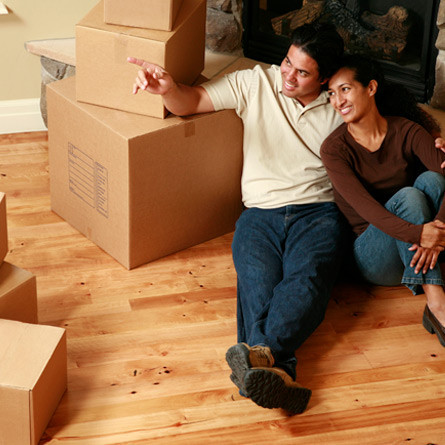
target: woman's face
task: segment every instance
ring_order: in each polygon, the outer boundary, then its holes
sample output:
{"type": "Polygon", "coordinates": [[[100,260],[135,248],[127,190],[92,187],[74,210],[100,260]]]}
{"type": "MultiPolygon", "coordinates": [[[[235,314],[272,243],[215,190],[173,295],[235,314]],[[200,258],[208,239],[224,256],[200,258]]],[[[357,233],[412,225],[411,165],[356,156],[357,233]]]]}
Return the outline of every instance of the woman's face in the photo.
{"type": "Polygon", "coordinates": [[[367,87],[364,86],[354,78],[354,71],[348,68],[342,68],[330,78],[328,92],[331,104],[334,108],[343,118],[346,123],[353,123],[359,121],[371,111],[372,107],[375,102],[373,97],[376,91],[377,82],[373,79],[367,87]]]}

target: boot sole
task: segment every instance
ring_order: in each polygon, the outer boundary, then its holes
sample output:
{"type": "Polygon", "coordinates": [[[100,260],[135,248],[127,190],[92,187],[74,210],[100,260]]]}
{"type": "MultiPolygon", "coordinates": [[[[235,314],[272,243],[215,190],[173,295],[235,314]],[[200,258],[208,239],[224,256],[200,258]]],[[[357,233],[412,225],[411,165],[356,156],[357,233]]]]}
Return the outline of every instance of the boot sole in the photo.
{"type": "Polygon", "coordinates": [[[281,408],[293,414],[299,414],[305,411],[312,393],[308,388],[287,386],[280,376],[268,370],[252,368],[246,371],[244,381],[246,392],[249,396],[256,404],[265,408],[281,408]]]}
{"type": "Polygon", "coordinates": [[[249,358],[249,350],[244,345],[240,344],[236,344],[228,349],[226,353],[226,360],[234,375],[230,377],[232,381],[243,393],[243,394],[247,394],[246,389],[244,383],[244,377],[247,370],[250,369],[251,365],[249,358]]]}
{"type": "Polygon", "coordinates": [[[246,394],[246,390],[243,382],[240,381],[234,373],[233,372],[230,376],[230,380],[238,387],[240,395],[246,398],[248,398],[248,395],[246,394]]]}

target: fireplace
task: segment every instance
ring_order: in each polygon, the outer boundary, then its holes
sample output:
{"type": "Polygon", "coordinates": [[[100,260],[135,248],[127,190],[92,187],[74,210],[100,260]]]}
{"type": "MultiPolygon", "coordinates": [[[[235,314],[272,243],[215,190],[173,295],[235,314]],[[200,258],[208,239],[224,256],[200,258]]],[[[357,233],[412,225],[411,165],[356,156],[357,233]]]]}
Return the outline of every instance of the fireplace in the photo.
{"type": "Polygon", "coordinates": [[[436,20],[440,0],[397,0],[397,2],[385,0],[243,0],[243,36],[242,41],[244,56],[268,63],[280,64],[288,49],[288,36],[294,26],[316,20],[334,23],[345,41],[346,51],[363,53],[379,62],[387,79],[403,85],[413,92],[419,102],[426,103],[432,95],[435,81],[435,63],[437,55],[435,44],[438,32],[436,20]],[[351,25],[356,25],[351,32],[351,25]]]}

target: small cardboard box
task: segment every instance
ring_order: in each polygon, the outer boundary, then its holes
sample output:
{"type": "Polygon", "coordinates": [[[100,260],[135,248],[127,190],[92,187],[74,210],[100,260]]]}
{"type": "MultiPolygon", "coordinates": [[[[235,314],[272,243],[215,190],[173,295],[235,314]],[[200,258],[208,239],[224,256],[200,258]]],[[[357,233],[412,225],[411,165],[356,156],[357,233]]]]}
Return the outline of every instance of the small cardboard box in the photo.
{"type": "Polygon", "coordinates": [[[30,323],[38,323],[37,303],[36,280],[35,276],[28,271],[22,269],[7,262],[3,262],[0,266],[0,319],[6,319],[30,323]]]}
{"type": "Polygon", "coordinates": [[[110,24],[114,24],[132,27],[170,31],[174,28],[174,24],[183,0],[104,0],[104,21],[110,24]]]}
{"type": "Polygon", "coordinates": [[[167,114],[161,96],[148,94],[132,94],[134,81],[140,68],[127,62],[127,57],[131,56],[149,61],[165,68],[177,82],[190,85],[197,79],[204,67],[205,43],[206,0],[184,0],[176,21],[176,25],[173,31],[159,31],[105,24],[103,20],[103,2],[99,3],[76,26],[76,52],[77,100],[88,103],[160,118],[164,118],[167,114]]]}
{"type": "Polygon", "coordinates": [[[242,208],[240,186],[242,163],[242,123],[233,110],[228,110],[182,118],[171,115],[163,120],[75,102],[75,76],[51,84],[47,87],[51,207],[55,212],[129,269],[232,231],[242,208]]]}
{"type": "Polygon", "coordinates": [[[6,195],[0,192],[0,266],[8,251],[8,240],[7,227],[6,204],[6,195]]]}
{"type": "Polygon", "coordinates": [[[55,327],[29,324],[6,320],[0,320],[0,401],[0,443],[7,445],[37,445],[67,386],[67,358],[65,329],[55,327]]]}

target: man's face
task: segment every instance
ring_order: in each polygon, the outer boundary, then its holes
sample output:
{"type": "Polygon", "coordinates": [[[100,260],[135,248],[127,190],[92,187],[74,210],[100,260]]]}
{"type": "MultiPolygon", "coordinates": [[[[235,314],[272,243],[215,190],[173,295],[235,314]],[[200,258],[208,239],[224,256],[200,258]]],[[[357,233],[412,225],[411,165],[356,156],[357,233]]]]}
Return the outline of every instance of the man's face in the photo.
{"type": "Polygon", "coordinates": [[[282,93],[288,97],[296,99],[304,106],[305,106],[317,98],[321,91],[321,85],[326,82],[320,80],[317,62],[297,46],[291,45],[287,54],[282,63],[280,69],[283,83],[282,88],[282,93]]]}

